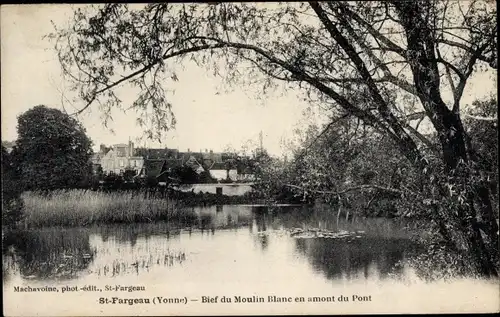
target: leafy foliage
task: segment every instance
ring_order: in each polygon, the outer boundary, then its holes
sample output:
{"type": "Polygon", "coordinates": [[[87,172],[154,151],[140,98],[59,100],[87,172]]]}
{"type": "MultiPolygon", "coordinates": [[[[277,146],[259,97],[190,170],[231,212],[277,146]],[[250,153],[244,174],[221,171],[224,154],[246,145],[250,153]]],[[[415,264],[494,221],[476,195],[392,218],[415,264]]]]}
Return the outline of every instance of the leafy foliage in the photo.
{"type": "Polygon", "coordinates": [[[37,106],[18,116],[18,139],[12,153],[18,173],[26,190],[36,189],[47,190],[62,188],[80,187],[85,182],[91,182],[92,168],[90,161],[92,153],[91,142],[80,123],[73,118],[59,110],[41,106],[37,106]]]}
{"type": "Polygon", "coordinates": [[[256,195],[260,198],[262,198],[271,203],[279,199],[285,190],[284,186],[284,182],[287,176],[286,172],[287,172],[285,164],[280,160],[269,155],[265,150],[257,151],[256,157],[252,161],[252,168],[255,174],[255,187],[256,195]]]}
{"type": "Polygon", "coordinates": [[[474,117],[468,117],[464,120],[468,129],[468,133],[472,141],[474,149],[479,157],[482,165],[480,169],[493,173],[493,179],[498,179],[498,104],[496,98],[492,98],[487,100],[481,101],[477,100],[473,102],[471,114],[474,117]],[[480,118],[494,118],[494,120],[483,120],[480,118]]]}

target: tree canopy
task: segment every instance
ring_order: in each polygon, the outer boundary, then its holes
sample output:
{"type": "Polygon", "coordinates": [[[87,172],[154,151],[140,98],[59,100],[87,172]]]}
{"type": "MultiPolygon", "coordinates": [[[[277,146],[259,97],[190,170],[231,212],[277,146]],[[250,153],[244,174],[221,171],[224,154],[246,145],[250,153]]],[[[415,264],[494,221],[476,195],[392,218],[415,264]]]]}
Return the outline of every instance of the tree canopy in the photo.
{"type": "Polygon", "coordinates": [[[79,186],[83,180],[87,180],[91,173],[90,158],[92,154],[91,141],[87,136],[83,127],[77,120],[59,110],[40,105],[25,112],[18,117],[18,139],[12,153],[13,160],[14,160],[21,179],[26,189],[47,189],[66,188],[79,186]]]}

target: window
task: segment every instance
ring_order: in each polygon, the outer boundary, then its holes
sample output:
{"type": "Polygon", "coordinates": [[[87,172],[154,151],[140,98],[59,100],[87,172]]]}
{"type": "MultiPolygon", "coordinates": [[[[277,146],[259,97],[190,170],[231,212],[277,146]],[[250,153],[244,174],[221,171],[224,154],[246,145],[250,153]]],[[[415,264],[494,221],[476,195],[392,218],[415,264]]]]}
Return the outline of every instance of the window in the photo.
{"type": "Polygon", "coordinates": [[[221,195],[223,194],[223,188],[221,187],[216,187],[216,195],[220,196],[221,195]]]}
{"type": "Polygon", "coordinates": [[[123,167],[124,165],[124,160],[122,159],[120,159],[120,167],[123,167]]]}

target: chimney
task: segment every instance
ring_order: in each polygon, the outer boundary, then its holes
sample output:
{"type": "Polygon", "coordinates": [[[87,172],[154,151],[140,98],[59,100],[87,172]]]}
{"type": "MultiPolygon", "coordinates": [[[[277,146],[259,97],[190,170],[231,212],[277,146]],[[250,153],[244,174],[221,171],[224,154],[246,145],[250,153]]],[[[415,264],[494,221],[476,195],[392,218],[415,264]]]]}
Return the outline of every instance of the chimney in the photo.
{"type": "Polygon", "coordinates": [[[134,156],[134,146],[133,142],[129,140],[128,145],[128,154],[129,158],[130,156],[134,156]]]}

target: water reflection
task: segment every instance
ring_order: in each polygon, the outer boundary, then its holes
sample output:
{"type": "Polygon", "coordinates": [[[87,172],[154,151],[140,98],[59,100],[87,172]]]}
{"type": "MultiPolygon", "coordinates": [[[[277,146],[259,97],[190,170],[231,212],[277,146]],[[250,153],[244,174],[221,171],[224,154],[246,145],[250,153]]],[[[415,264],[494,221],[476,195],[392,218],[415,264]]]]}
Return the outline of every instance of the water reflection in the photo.
{"type": "MultiPolygon", "coordinates": [[[[157,268],[167,268],[176,265],[181,265],[186,259],[186,255],[184,251],[169,247],[169,241],[178,237],[179,231],[176,232],[166,231],[162,234],[152,235],[153,234],[137,235],[132,235],[135,242],[119,240],[124,236],[109,237],[105,241],[99,233],[101,231],[96,228],[96,233],[90,237],[90,243],[95,249],[98,255],[91,264],[88,269],[88,274],[93,274],[99,277],[113,277],[125,275],[138,275],[149,272],[157,268]]],[[[154,226],[158,228],[163,226],[154,226]]]]}
{"type": "Polygon", "coordinates": [[[419,248],[415,245],[410,243],[406,240],[402,239],[388,239],[372,238],[370,239],[296,239],[295,242],[296,249],[302,254],[306,255],[315,270],[322,273],[329,279],[350,279],[362,278],[366,279],[375,278],[379,279],[388,278],[395,278],[403,273],[403,266],[398,265],[401,261],[415,253],[419,248]]]}
{"type": "MultiPolygon", "coordinates": [[[[168,269],[183,268],[175,274],[182,274],[188,280],[202,268],[219,272],[226,278],[234,268],[236,257],[242,260],[244,267],[268,267],[271,271],[274,264],[279,272],[283,266],[299,267],[304,276],[321,273],[326,279],[367,279],[373,276],[391,277],[403,274],[402,270],[397,264],[418,251],[417,247],[410,243],[401,224],[391,220],[377,219],[356,219],[350,222],[339,221],[331,211],[298,206],[281,207],[270,210],[265,207],[239,206],[216,206],[194,209],[198,217],[190,223],[163,223],[107,226],[87,228],[56,228],[8,233],[3,236],[3,263],[4,281],[17,274],[24,279],[39,279],[114,278],[120,276],[151,274],[155,278],[164,277],[168,269]],[[299,239],[290,237],[287,230],[293,228],[318,228],[324,230],[341,230],[364,231],[363,239],[299,239]]],[[[262,272],[248,273],[249,281],[261,278],[262,272]]]]}
{"type": "Polygon", "coordinates": [[[3,235],[3,258],[4,276],[9,275],[17,271],[22,276],[29,279],[41,279],[54,278],[69,279],[73,278],[81,271],[87,268],[91,262],[95,254],[89,242],[89,231],[85,229],[50,229],[46,230],[11,232],[8,232],[3,235]]]}

